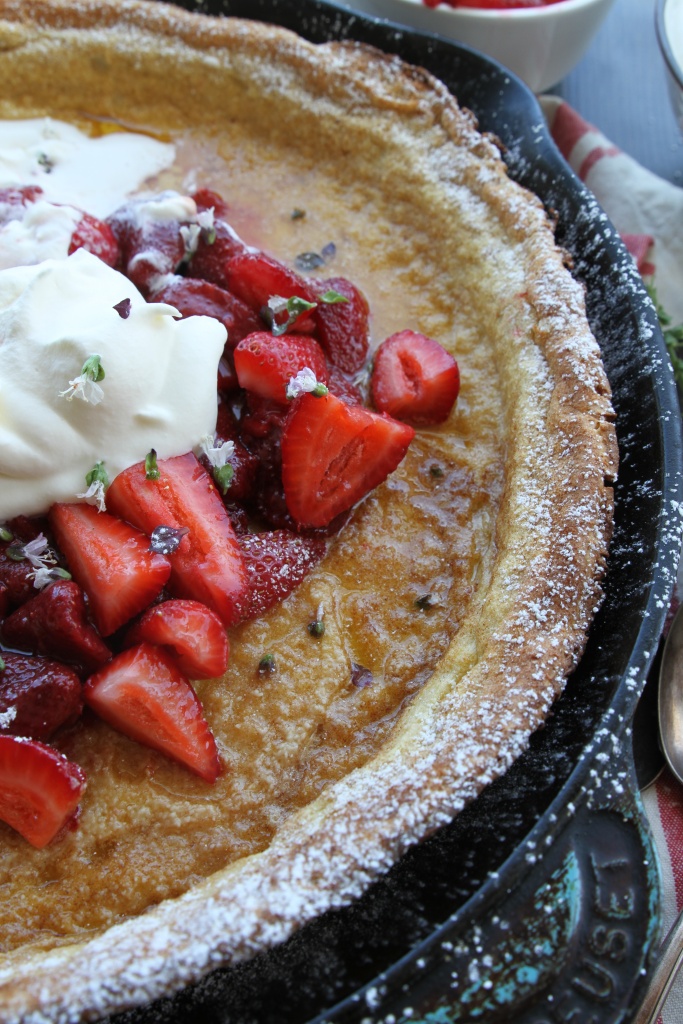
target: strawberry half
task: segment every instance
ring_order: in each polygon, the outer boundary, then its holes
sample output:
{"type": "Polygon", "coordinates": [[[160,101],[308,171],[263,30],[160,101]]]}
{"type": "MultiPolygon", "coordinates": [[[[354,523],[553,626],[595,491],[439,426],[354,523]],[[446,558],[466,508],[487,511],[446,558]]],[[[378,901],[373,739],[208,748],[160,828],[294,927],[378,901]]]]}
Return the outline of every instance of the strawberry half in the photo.
{"type": "Polygon", "coordinates": [[[233,349],[240,339],[253,332],[261,329],[262,323],[258,315],[242,302],[224,289],[208,281],[171,274],[161,288],[150,292],[149,301],[164,303],[174,306],[181,314],[183,318],[196,315],[210,316],[222,323],[228,332],[227,350],[233,349]]]}
{"type": "Polygon", "coordinates": [[[385,479],[401,462],[414,435],[412,427],[359,406],[350,405],[330,394],[319,398],[308,393],[295,400],[283,429],[281,445],[282,457],[282,478],[287,508],[300,526],[320,527],[329,524],[334,517],[347,510],[385,479]]]}
{"type": "MultiPolygon", "coordinates": [[[[267,305],[270,298],[277,296],[286,299],[297,297],[307,302],[315,303],[316,299],[313,291],[301,276],[278,261],[261,252],[246,252],[235,256],[228,261],[226,269],[226,287],[258,314],[267,305]]],[[[304,311],[287,328],[298,333],[312,333],[315,329],[316,323],[310,311],[304,311]]],[[[286,315],[282,314],[276,321],[287,320],[286,315]]]]}
{"type": "Polygon", "coordinates": [[[111,227],[106,223],[87,213],[83,212],[80,220],[77,224],[72,234],[69,250],[69,255],[79,248],[83,248],[97,257],[110,267],[115,267],[120,257],[119,247],[111,227]]]}
{"type": "Polygon", "coordinates": [[[372,401],[377,409],[397,418],[419,425],[433,425],[443,422],[448,418],[458,396],[460,381],[457,362],[439,343],[421,334],[408,330],[404,330],[387,338],[379,347],[375,355],[371,384],[372,401]]]}
{"type": "Polygon", "coordinates": [[[239,539],[245,556],[250,585],[248,597],[244,613],[245,618],[256,617],[280,601],[296,588],[303,579],[321,559],[326,549],[326,542],[320,537],[304,537],[284,529],[254,534],[250,533],[239,539]]]}
{"type": "Polygon", "coordinates": [[[80,768],[55,750],[37,741],[0,734],[0,818],[21,834],[29,843],[38,848],[46,846],[75,815],[86,784],[84,775],[80,768]]]}
{"type": "Polygon", "coordinates": [[[234,351],[234,364],[240,386],[254,394],[287,405],[286,389],[289,382],[298,372],[306,367],[312,370],[319,382],[325,383],[327,378],[327,363],[320,345],[312,338],[306,335],[286,334],[277,337],[268,332],[263,331],[251,334],[239,342],[234,351]]]}
{"type": "Polygon", "coordinates": [[[177,599],[171,599],[147,610],[126,634],[125,642],[126,646],[148,642],[164,648],[173,659],[181,671],[191,679],[215,678],[223,675],[227,668],[229,655],[229,646],[224,627],[217,615],[204,605],[196,601],[177,599]]]}
{"type": "Polygon", "coordinates": [[[146,607],[159,595],[171,573],[171,565],[164,556],[150,551],[148,538],[128,523],[86,504],[58,504],[52,506],[49,517],[58,544],[66,559],[74,578],[86,592],[96,626],[103,636],[110,635],[146,607]]]}
{"type": "Polygon", "coordinates": [[[83,706],[81,681],[73,670],[58,662],[41,657],[33,657],[7,651],[2,653],[5,667],[0,673],[0,714],[7,716],[8,724],[3,725],[3,732],[46,742],[61,726],[73,724],[80,716],[83,706]]]}
{"type": "Polygon", "coordinates": [[[170,586],[174,595],[199,601],[215,611],[226,626],[239,619],[239,608],[247,588],[247,576],[243,557],[227,511],[211,478],[192,453],[157,462],[161,477],[157,480],[147,480],[144,463],[139,463],[125,470],[117,476],[107,491],[108,508],[150,536],[157,526],[169,526],[177,529],[188,528],[189,532],[180,542],[178,549],[168,556],[171,566],[170,586]]]}
{"type": "Polygon", "coordinates": [[[2,638],[9,646],[54,658],[67,665],[72,665],[85,674],[94,671],[111,658],[111,652],[88,620],[83,590],[74,580],[57,580],[42,590],[11,614],[2,625],[2,638]]]}
{"type": "Polygon", "coordinates": [[[148,643],[144,643],[123,652],[102,669],[87,680],[84,690],[85,701],[99,716],[125,735],[179,762],[208,782],[214,782],[220,773],[220,764],[214,738],[204,717],[202,706],[188,681],[165,651],[148,643]]]}
{"type": "Polygon", "coordinates": [[[320,300],[315,312],[317,327],[315,333],[332,364],[344,372],[353,374],[362,369],[368,354],[369,342],[369,306],[365,297],[354,284],[345,278],[332,278],[314,282],[315,293],[319,298],[329,291],[333,291],[344,297],[347,301],[327,303],[320,300]]]}
{"type": "Polygon", "coordinates": [[[193,195],[198,212],[209,210],[213,210],[214,214],[213,232],[209,235],[203,232],[199,238],[197,248],[190,261],[190,270],[193,278],[200,278],[218,285],[222,288],[228,287],[227,268],[228,261],[233,257],[249,250],[228,222],[228,209],[221,197],[209,190],[203,189],[193,195]]]}

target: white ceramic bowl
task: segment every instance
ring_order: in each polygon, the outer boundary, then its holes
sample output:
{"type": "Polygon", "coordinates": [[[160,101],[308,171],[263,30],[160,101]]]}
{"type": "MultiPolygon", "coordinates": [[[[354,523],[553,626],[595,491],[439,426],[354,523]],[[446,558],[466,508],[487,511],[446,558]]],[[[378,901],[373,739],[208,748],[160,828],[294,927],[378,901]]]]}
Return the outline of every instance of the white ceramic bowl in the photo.
{"type": "Polygon", "coordinates": [[[674,113],[683,132],[683,0],[658,0],[656,12],[656,26],[659,43],[666,67],[668,87],[674,113]]]}
{"type": "Polygon", "coordinates": [[[419,0],[341,0],[344,6],[378,17],[456,40],[492,57],[510,69],[521,78],[536,92],[541,92],[558,83],[579,61],[604,18],[613,0],[562,0],[539,7],[498,9],[456,8],[441,4],[436,8],[428,8],[419,0]]]}

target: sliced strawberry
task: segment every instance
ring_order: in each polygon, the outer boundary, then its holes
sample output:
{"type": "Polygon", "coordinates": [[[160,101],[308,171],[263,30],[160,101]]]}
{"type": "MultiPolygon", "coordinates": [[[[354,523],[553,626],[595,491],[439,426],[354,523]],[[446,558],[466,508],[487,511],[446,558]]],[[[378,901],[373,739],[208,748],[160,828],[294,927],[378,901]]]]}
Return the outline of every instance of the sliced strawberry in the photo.
{"type": "Polygon", "coordinates": [[[326,382],[329,391],[337,397],[352,405],[360,405],[364,404],[363,394],[359,386],[342,372],[337,366],[330,365],[328,371],[328,376],[326,382]]]}
{"type": "Polygon", "coordinates": [[[65,556],[73,577],[85,589],[96,626],[103,636],[110,635],[146,607],[159,595],[170,575],[172,565],[164,556],[150,551],[148,538],[128,523],[106,512],[99,512],[92,506],[85,504],[54,504],[50,511],[50,520],[58,545],[65,556]]]}
{"type": "Polygon", "coordinates": [[[196,204],[198,212],[213,210],[214,222],[212,232],[203,232],[199,239],[196,251],[191,258],[190,267],[192,276],[211,282],[223,288],[228,288],[227,265],[230,259],[247,251],[247,247],[228,223],[228,207],[219,195],[209,190],[203,189],[194,194],[193,198],[196,204]]]}
{"type": "Polygon", "coordinates": [[[262,452],[260,447],[254,448],[252,441],[265,439],[279,446],[280,433],[288,412],[288,407],[283,405],[278,401],[263,397],[253,392],[248,392],[246,398],[239,424],[239,432],[245,443],[250,450],[255,450],[261,458],[262,452]]]}
{"type": "Polygon", "coordinates": [[[241,339],[254,331],[262,329],[262,323],[259,317],[245,304],[224,289],[207,281],[174,275],[169,277],[161,288],[150,292],[149,301],[164,302],[176,307],[183,317],[198,315],[210,316],[220,321],[228,331],[228,350],[232,349],[241,339]]]}
{"type": "Polygon", "coordinates": [[[214,782],[220,773],[220,764],[214,738],[204,717],[202,707],[191,685],[167,653],[160,648],[144,643],[124,651],[102,669],[87,680],[84,691],[85,701],[99,716],[125,735],[179,762],[208,782],[214,782]]]}
{"type": "MultiPolygon", "coordinates": [[[[237,502],[249,501],[253,493],[255,478],[259,467],[257,457],[246,448],[240,439],[237,425],[230,409],[224,401],[219,401],[215,438],[217,444],[232,440],[234,447],[230,461],[234,472],[227,491],[224,496],[224,501],[237,502]]],[[[199,460],[207,471],[211,473],[211,467],[207,458],[203,456],[199,460]]]]}
{"type": "MultiPolygon", "coordinates": [[[[246,252],[229,259],[226,271],[226,284],[228,289],[258,314],[267,306],[269,299],[278,296],[284,299],[296,297],[312,303],[316,302],[313,290],[303,278],[285,265],[261,252],[246,252]]],[[[302,333],[312,333],[317,323],[309,310],[301,313],[288,327],[291,332],[302,333]]],[[[276,319],[278,325],[287,320],[287,314],[281,314],[276,319]]]]}
{"type": "Polygon", "coordinates": [[[189,533],[182,539],[176,551],[168,556],[172,566],[170,585],[174,595],[200,601],[214,610],[226,626],[235,621],[247,586],[247,576],[243,558],[228,514],[217,490],[208,474],[192,453],[159,461],[160,479],[147,481],[143,462],[120,473],[107,491],[107,503],[111,510],[149,535],[160,525],[189,529],[189,533]]]}
{"type": "Polygon", "coordinates": [[[5,527],[10,531],[14,538],[14,541],[23,544],[27,543],[38,538],[41,534],[45,535],[48,531],[48,522],[46,517],[28,517],[23,515],[19,515],[9,520],[5,523],[5,527]]]}
{"type": "Polygon", "coordinates": [[[21,834],[34,847],[43,848],[75,817],[86,783],[82,770],[55,750],[37,741],[2,734],[0,738],[0,818],[21,834]]]}
{"type": "Polygon", "coordinates": [[[81,681],[73,670],[56,661],[10,652],[3,652],[2,656],[5,667],[0,673],[0,713],[5,719],[1,732],[46,741],[62,726],[72,724],[81,716],[83,702],[81,681]]]}
{"type": "Polygon", "coordinates": [[[327,363],[320,345],[312,338],[306,335],[286,334],[277,336],[261,330],[241,340],[234,351],[234,363],[240,386],[250,392],[285,405],[289,402],[286,393],[287,385],[298,372],[306,367],[313,371],[318,381],[324,383],[327,378],[327,363]]]}
{"type": "Polygon", "coordinates": [[[22,217],[21,208],[29,204],[34,203],[43,197],[44,193],[40,186],[11,186],[0,189],[0,224],[4,224],[11,220],[22,217]]]}
{"type": "Polygon", "coordinates": [[[188,225],[194,215],[194,204],[190,202],[185,209],[183,198],[174,193],[164,193],[151,199],[139,199],[131,200],[115,211],[107,220],[120,250],[119,267],[146,297],[158,278],[175,272],[186,256],[186,245],[181,233],[181,227],[188,225]],[[154,212],[166,200],[169,204],[168,212],[160,216],[154,212]],[[181,201],[177,206],[180,217],[172,215],[173,207],[179,197],[181,201]]]}
{"type": "Polygon", "coordinates": [[[229,218],[228,214],[229,210],[228,205],[220,194],[208,188],[202,188],[191,194],[198,212],[212,210],[214,214],[215,221],[219,221],[227,222],[229,218]]]}
{"type": "Polygon", "coordinates": [[[112,267],[116,266],[120,257],[119,247],[111,227],[106,223],[85,212],[73,231],[69,251],[69,255],[79,248],[83,248],[97,257],[106,264],[112,267]]]}
{"type": "Polygon", "coordinates": [[[419,425],[433,425],[446,421],[458,397],[460,380],[457,362],[439,343],[423,335],[410,330],[404,330],[387,338],[379,347],[375,355],[371,384],[372,401],[377,409],[399,419],[419,425]]]}
{"type": "Polygon", "coordinates": [[[401,462],[414,435],[412,428],[389,417],[375,413],[360,406],[352,406],[330,394],[320,398],[306,393],[295,401],[284,427],[282,437],[282,477],[287,507],[299,525],[317,527],[326,525],[336,516],[351,507],[386,478],[401,462]]]}
{"type": "Polygon", "coordinates": [[[171,599],[147,610],[142,616],[128,631],[125,638],[126,647],[147,642],[164,648],[185,675],[192,679],[215,678],[223,675],[227,667],[229,655],[229,646],[224,626],[216,614],[200,602],[180,599],[171,599]]]}
{"type": "Polygon", "coordinates": [[[5,601],[8,609],[15,608],[32,598],[36,594],[33,575],[35,569],[27,559],[16,560],[11,555],[17,551],[17,542],[0,542],[0,583],[4,587],[5,601]]]}
{"type": "Polygon", "coordinates": [[[331,363],[346,373],[355,373],[363,367],[368,355],[369,343],[369,307],[366,298],[353,283],[344,278],[338,277],[315,282],[314,288],[318,303],[315,313],[317,323],[316,334],[331,363]],[[323,302],[320,297],[331,290],[346,298],[345,302],[323,302]]]}
{"type": "Polygon", "coordinates": [[[245,618],[256,617],[280,601],[293,591],[324,555],[326,548],[325,540],[318,537],[304,537],[287,530],[277,530],[254,534],[248,534],[239,540],[245,556],[250,586],[248,597],[243,613],[245,618]]]}
{"type": "Polygon", "coordinates": [[[10,615],[2,625],[2,639],[11,647],[54,658],[67,665],[72,665],[86,675],[94,671],[111,658],[111,652],[88,620],[83,591],[74,580],[57,580],[39,592],[10,615]]]}

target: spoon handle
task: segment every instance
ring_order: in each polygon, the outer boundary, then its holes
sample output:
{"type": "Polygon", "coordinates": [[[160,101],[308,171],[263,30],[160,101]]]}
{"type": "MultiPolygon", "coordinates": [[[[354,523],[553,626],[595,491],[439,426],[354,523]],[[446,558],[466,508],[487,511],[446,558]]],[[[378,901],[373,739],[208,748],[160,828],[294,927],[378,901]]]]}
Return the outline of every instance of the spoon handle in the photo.
{"type": "Polygon", "coordinates": [[[660,950],[655,969],[644,999],[637,1014],[633,1019],[632,1024],[655,1024],[662,1007],[683,961],[683,910],[672,926],[660,950]]]}

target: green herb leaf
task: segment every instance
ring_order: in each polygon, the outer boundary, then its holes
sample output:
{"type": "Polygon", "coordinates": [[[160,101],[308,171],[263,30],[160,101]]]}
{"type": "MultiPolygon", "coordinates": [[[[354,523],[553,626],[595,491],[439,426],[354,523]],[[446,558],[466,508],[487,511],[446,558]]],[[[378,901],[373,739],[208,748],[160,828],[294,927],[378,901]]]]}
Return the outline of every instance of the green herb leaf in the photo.
{"type": "Polygon", "coordinates": [[[260,675],[273,673],[276,669],[276,664],[274,655],[271,653],[267,653],[259,660],[258,671],[260,675]]]}
{"type": "Polygon", "coordinates": [[[97,383],[105,378],[105,372],[101,364],[101,357],[96,354],[92,354],[85,362],[81,370],[81,375],[97,383]]]}
{"type": "Polygon", "coordinates": [[[348,303],[350,300],[335,290],[331,289],[322,294],[319,298],[322,303],[329,304],[348,303]]]}
{"type": "Polygon", "coordinates": [[[161,474],[157,464],[157,454],[155,449],[151,449],[145,459],[145,474],[147,480],[157,480],[160,478],[161,474]]]}
{"type": "Polygon", "coordinates": [[[222,466],[214,466],[212,470],[213,478],[222,494],[226,494],[232,481],[234,474],[234,468],[229,462],[222,466]]]}
{"type": "Polygon", "coordinates": [[[11,542],[13,539],[13,535],[11,531],[4,526],[0,526],[0,541],[7,542],[11,542]]]}
{"type": "Polygon", "coordinates": [[[100,461],[95,464],[92,470],[87,473],[85,477],[86,484],[90,486],[93,484],[100,483],[105,488],[109,486],[109,480],[108,475],[104,467],[104,463],[100,461]]]}
{"type": "Polygon", "coordinates": [[[325,624],[323,620],[318,619],[309,623],[307,628],[310,635],[315,638],[321,638],[325,632],[325,624]]]}
{"type": "Polygon", "coordinates": [[[647,289],[656,310],[673,370],[676,383],[679,389],[683,390],[683,323],[674,327],[670,326],[672,322],[670,317],[659,303],[654,285],[650,284],[647,289]]]}
{"type": "Polygon", "coordinates": [[[301,314],[315,308],[318,303],[310,302],[298,296],[293,296],[285,300],[278,296],[273,296],[266,307],[260,312],[268,324],[274,336],[281,336],[290,328],[301,314]],[[281,312],[287,312],[287,318],[283,323],[277,323],[276,316],[281,312]]]}

